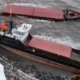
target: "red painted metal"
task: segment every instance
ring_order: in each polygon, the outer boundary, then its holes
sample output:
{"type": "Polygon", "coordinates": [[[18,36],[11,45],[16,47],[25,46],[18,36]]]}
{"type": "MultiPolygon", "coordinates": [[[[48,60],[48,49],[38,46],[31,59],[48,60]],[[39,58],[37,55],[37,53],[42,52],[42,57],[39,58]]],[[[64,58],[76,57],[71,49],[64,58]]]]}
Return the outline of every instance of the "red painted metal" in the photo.
{"type": "Polygon", "coordinates": [[[70,47],[59,44],[55,43],[56,42],[52,42],[45,40],[37,38],[31,38],[33,39],[29,42],[28,46],[29,44],[29,47],[32,47],[34,49],[38,49],[43,51],[52,53],[53,54],[57,54],[59,56],[63,56],[69,58],[70,58],[72,49],[70,47]]]}
{"type": "Polygon", "coordinates": [[[63,15],[64,15],[62,10],[49,9],[43,8],[35,8],[35,10],[33,16],[38,17],[45,18],[58,19],[63,20],[64,19],[63,15]]]}
{"type": "Polygon", "coordinates": [[[19,5],[21,6],[17,5],[7,5],[5,8],[3,13],[5,13],[9,14],[10,12],[10,8],[12,10],[11,13],[14,14],[22,15],[26,16],[30,16],[34,17],[43,18],[55,19],[58,20],[56,19],[60,20],[63,20],[64,19],[63,15],[63,11],[61,10],[57,10],[44,8],[37,8],[33,7],[23,6],[19,5]]]}
{"type": "MultiPolygon", "coordinates": [[[[64,12],[61,10],[50,9],[44,8],[38,8],[26,6],[16,5],[8,5],[4,8],[3,15],[5,13],[6,14],[10,14],[10,10],[11,8],[11,13],[17,15],[15,14],[19,15],[28,16],[37,18],[48,19],[52,19],[60,21],[66,20],[64,18],[64,12]]],[[[70,10],[68,10],[68,14],[67,17],[69,20],[78,19],[80,18],[80,13],[70,10]],[[75,15],[72,16],[70,15],[71,13],[75,15]]]]}
{"type": "Polygon", "coordinates": [[[10,13],[10,9],[12,14],[16,14],[23,15],[32,16],[34,8],[32,7],[23,6],[15,5],[7,5],[4,10],[4,13],[10,13]]]}
{"type": "Polygon", "coordinates": [[[71,11],[74,15],[75,16],[71,16],[69,13],[67,17],[69,18],[67,19],[75,19],[80,18],[80,13],[79,13],[72,11],[71,11]]]}

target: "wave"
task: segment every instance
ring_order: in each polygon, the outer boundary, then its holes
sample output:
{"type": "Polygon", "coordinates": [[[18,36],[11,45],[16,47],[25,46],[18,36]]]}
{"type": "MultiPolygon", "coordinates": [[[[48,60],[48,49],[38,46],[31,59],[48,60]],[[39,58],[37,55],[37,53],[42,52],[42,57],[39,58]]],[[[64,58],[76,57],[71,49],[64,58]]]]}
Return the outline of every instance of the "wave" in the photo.
{"type": "Polygon", "coordinates": [[[48,20],[40,19],[29,18],[22,16],[16,16],[19,18],[23,20],[27,20],[40,22],[44,22],[51,23],[51,22],[56,23],[53,21],[48,20]]]}
{"type": "Polygon", "coordinates": [[[77,1],[77,0],[76,1],[72,0],[60,0],[62,1],[73,7],[80,8],[80,3],[78,2],[77,1]]]}

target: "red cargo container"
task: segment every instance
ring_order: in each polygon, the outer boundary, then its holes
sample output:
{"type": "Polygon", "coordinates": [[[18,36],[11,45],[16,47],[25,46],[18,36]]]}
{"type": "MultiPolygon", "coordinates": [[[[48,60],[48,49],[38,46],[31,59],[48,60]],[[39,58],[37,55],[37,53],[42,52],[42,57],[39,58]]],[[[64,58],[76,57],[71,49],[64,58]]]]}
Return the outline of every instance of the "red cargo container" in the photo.
{"type": "Polygon", "coordinates": [[[63,14],[64,16],[64,14],[62,10],[49,9],[45,8],[35,8],[35,10],[33,16],[42,18],[53,19],[58,20],[56,19],[61,20],[65,19],[64,18],[63,14]]]}
{"type": "Polygon", "coordinates": [[[52,42],[45,40],[37,38],[32,38],[32,39],[29,43],[28,45],[30,45],[28,46],[34,49],[43,50],[41,51],[49,52],[53,54],[57,54],[59,56],[63,56],[69,58],[70,58],[71,53],[72,49],[70,47],[62,45],[63,44],[57,44],[59,43],[52,42]]]}
{"type": "Polygon", "coordinates": [[[34,7],[21,6],[17,5],[7,5],[4,10],[4,13],[10,13],[10,10],[12,14],[21,15],[27,16],[25,15],[30,16],[32,16],[34,8],[34,7]]]}
{"type": "Polygon", "coordinates": [[[47,9],[47,8],[35,8],[35,7],[21,6],[21,5],[8,5],[4,8],[4,12],[2,14],[8,14],[9,15],[10,14],[10,9],[12,14],[14,14],[14,15],[23,15],[23,16],[29,16],[29,17],[33,17],[33,18],[41,18],[41,19],[51,19],[51,20],[55,20],[55,21],[73,20],[73,19],[79,19],[80,18],[80,13],[71,10],[67,10],[67,11],[66,10],[63,11],[63,10],[56,10],[56,9],[47,9]],[[68,12],[67,14],[66,12],[68,12]],[[65,11],[65,12],[64,11],[65,11]]]}

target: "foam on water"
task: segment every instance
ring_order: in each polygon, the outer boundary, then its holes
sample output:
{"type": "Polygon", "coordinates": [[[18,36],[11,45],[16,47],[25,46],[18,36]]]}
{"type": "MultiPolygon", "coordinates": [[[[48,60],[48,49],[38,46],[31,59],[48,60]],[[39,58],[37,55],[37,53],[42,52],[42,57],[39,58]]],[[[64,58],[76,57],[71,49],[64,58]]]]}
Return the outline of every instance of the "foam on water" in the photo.
{"type": "Polygon", "coordinates": [[[60,0],[62,1],[73,7],[75,7],[80,8],[80,4],[76,1],[78,0],[60,0]]]}
{"type": "Polygon", "coordinates": [[[63,44],[64,45],[69,46],[75,49],[80,50],[80,43],[76,42],[73,41],[69,36],[60,38],[52,38],[51,36],[47,37],[49,36],[38,35],[34,35],[34,37],[36,37],[46,40],[59,43],[59,44],[63,44]],[[74,43],[75,43],[75,44],[74,45],[74,43]]]}
{"type": "MultiPolygon", "coordinates": [[[[51,23],[51,21],[48,20],[38,19],[34,19],[21,16],[16,16],[19,18],[24,20],[28,20],[40,22],[46,22],[51,23]]],[[[52,21],[52,23],[53,22],[55,21],[52,21]]]]}

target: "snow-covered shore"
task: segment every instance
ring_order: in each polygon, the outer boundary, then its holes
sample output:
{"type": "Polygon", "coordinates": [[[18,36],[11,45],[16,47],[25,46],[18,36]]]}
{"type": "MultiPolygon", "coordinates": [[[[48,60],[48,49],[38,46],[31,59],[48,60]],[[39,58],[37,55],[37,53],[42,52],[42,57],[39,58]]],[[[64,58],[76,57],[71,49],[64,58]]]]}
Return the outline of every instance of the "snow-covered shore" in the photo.
{"type": "Polygon", "coordinates": [[[5,74],[4,71],[4,67],[0,62],[0,79],[2,80],[6,80],[5,74]]]}

